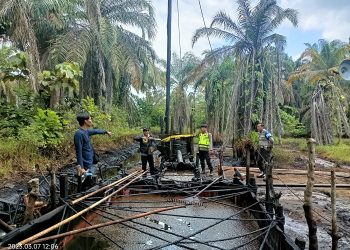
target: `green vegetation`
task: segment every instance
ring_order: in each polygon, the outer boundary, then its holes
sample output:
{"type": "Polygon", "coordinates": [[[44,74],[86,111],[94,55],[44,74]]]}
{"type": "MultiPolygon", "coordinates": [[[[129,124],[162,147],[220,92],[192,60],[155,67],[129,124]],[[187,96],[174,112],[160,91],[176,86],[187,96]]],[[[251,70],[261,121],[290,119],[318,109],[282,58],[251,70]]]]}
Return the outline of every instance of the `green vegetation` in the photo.
{"type": "MultiPolygon", "coordinates": [[[[139,132],[141,127],[147,126],[158,132],[164,117],[165,101],[165,63],[155,53],[152,42],[156,34],[156,24],[152,0],[106,0],[96,1],[86,0],[36,1],[0,0],[0,35],[7,43],[0,47],[0,175],[19,170],[30,171],[36,165],[62,165],[66,159],[73,159],[72,136],[78,125],[75,119],[77,112],[86,111],[92,115],[95,127],[108,129],[113,132],[113,138],[97,137],[93,140],[98,149],[114,148],[127,137],[139,132]]],[[[332,160],[348,162],[346,158],[350,135],[349,116],[350,104],[349,85],[339,77],[337,70],[340,62],[350,55],[350,44],[336,40],[332,41],[321,40],[313,44],[307,44],[304,52],[298,60],[293,60],[284,50],[287,38],[275,32],[285,20],[294,26],[298,24],[298,10],[280,7],[275,0],[231,0],[237,2],[237,18],[233,19],[221,10],[217,13],[208,27],[198,27],[192,39],[194,47],[199,39],[211,37],[220,38],[222,47],[203,52],[203,58],[196,57],[193,53],[173,54],[171,65],[171,131],[188,133],[203,123],[207,123],[215,141],[229,146],[233,140],[242,147],[249,140],[255,145],[258,139],[254,127],[261,121],[282,143],[283,149],[276,147],[275,156],[290,164],[292,157],[284,154],[282,149],[306,150],[306,137],[314,136],[318,143],[317,150],[322,155],[332,160]]]]}
{"type": "Polygon", "coordinates": [[[274,146],[273,153],[274,161],[276,168],[281,167],[281,165],[286,166],[292,166],[297,156],[298,158],[299,154],[278,146],[276,146],[275,148],[274,146]]]}
{"type": "MultiPolygon", "coordinates": [[[[301,153],[297,152],[300,151],[307,156],[307,138],[282,138],[282,146],[276,145],[274,148],[274,154],[277,162],[285,163],[286,162],[290,163],[301,153]]],[[[337,163],[340,164],[350,164],[349,149],[350,151],[350,139],[342,139],[340,143],[331,145],[316,145],[316,152],[318,156],[337,163]]]]}
{"type": "Polygon", "coordinates": [[[343,164],[350,164],[350,153],[349,155],[350,149],[350,145],[348,144],[344,144],[340,143],[342,144],[333,145],[321,146],[317,146],[316,151],[319,155],[331,161],[338,162],[336,163],[343,164]]]}

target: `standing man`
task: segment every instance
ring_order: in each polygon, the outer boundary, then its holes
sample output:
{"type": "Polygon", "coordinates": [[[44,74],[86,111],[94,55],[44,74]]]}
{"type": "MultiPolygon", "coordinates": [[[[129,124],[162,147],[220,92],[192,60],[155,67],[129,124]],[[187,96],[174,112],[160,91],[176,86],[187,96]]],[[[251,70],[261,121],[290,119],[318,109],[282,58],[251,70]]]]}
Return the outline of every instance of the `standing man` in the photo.
{"type": "Polygon", "coordinates": [[[135,137],[134,140],[140,143],[140,150],[141,156],[142,170],[146,172],[147,167],[147,163],[148,163],[150,170],[150,174],[153,175],[156,173],[155,171],[153,153],[155,149],[154,138],[150,135],[149,130],[148,128],[143,128],[143,135],[141,136],[135,137]]]}
{"type": "Polygon", "coordinates": [[[76,156],[78,165],[78,174],[81,175],[85,174],[86,178],[84,182],[86,186],[92,185],[92,176],[95,170],[94,165],[94,156],[95,152],[91,142],[91,136],[97,134],[107,134],[111,137],[112,133],[106,130],[92,129],[93,125],[92,119],[88,113],[83,114],[79,114],[76,118],[80,126],[80,128],[75,132],[74,139],[74,143],[76,152],[76,156]]]}
{"type": "Polygon", "coordinates": [[[199,140],[198,142],[198,146],[199,152],[198,154],[202,170],[202,174],[205,174],[205,160],[206,162],[208,167],[210,171],[210,175],[212,175],[213,171],[213,169],[210,158],[209,152],[212,152],[213,145],[212,144],[212,137],[211,133],[208,133],[206,124],[202,124],[200,128],[200,132],[198,135],[199,140]]]}
{"type": "Polygon", "coordinates": [[[260,122],[257,126],[257,129],[259,137],[259,146],[257,158],[257,164],[261,172],[257,177],[260,178],[265,178],[265,165],[269,163],[270,163],[271,157],[271,153],[273,146],[274,140],[271,133],[266,129],[264,128],[264,124],[260,122]]]}

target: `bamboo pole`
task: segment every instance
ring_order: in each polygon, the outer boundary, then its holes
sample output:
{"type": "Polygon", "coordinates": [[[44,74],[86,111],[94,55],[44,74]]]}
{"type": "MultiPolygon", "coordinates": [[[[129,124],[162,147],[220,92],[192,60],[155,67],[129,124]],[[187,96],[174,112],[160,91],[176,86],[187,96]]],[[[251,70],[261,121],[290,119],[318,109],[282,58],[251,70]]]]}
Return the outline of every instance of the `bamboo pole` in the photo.
{"type": "Polygon", "coordinates": [[[138,175],[126,184],[117,190],[97,202],[77,213],[58,223],[34,235],[18,243],[19,245],[27,244],[35,240],[52,231],[68,223],[97,206],[107,200],[111,197],[115,195],[133,182],[147,172],[147,171],[144,172],[138,175]]]}
{"type": "Polygon", "coordinates": [[[331,228],[332,246],[332,250],[336,250],[338,245],[339,236],[337,230],[337,222],[336,203],[336,179],[334,169],[332,169],[331,172],[331,207],[332,217],[331,228]]]}
{"type": "Polygon", "coordinates": [[[139,170],[132,173],[125,177],[114,182],[95,191],[85,195],[72,201],[71,204],[73,205],[90,197],[102,191],[119,184],[129,179],[139,173],[141,173],[140,170],[139,170]]]}
{"type": "Polygon", "coordinates": [[[33,244],[36,244],[55,239],[64,237],[69,236],[80,233],[108,226],[124,222],[151,215],[153,214],[176,209],[180,208],[184,208],[187,206],[183,205],[179,205],[175,206],[166,208],[162,208],[147,212],[131,216],[123,219],[115,220],[109,222],[101,223],[91,226],[74,230],[64,233],[39,239],[34,241],[33,244]]]}
{"type": "Polygon", "coordinates": [[[304,194],[304,203],[303,207],[305,215],[309,230],[309,249],[312,250],[317,250],[318,248],[317,230],[317,226],[316,222],[313,217],[312,206],[312,196],[314,181],[315,158],[315,146],[316,142],[314,139],[310,138],[307,143],[308,144],[309,154],[309,158],[308,173],[307,178],[308,176],[307,185],[304,194]]]}

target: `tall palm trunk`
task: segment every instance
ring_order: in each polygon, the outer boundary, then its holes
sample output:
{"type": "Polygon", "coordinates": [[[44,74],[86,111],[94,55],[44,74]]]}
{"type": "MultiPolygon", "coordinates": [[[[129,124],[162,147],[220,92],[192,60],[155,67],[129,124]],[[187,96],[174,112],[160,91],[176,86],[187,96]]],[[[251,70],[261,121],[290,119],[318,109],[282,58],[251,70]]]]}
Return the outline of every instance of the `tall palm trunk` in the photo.
{"type": "Polygon", "coordinates": [[[246,128],[245,135],[247,135],[251,130],[251,125],[253,110],[254,101],[254,97],[255,91],[257,86],[256,86],[255,67],[256,62],[255,57],[255,51],[254,48],[252,53],[251,68],[251,83],[250,94],[249,107],[247,116],[246,121],[246,128]]]}

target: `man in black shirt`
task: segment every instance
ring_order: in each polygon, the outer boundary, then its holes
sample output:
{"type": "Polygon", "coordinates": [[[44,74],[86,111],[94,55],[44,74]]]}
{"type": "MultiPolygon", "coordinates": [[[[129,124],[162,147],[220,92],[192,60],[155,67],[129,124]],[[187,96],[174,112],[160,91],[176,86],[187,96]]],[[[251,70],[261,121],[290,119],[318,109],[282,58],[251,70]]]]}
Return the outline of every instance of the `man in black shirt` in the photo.
{"type": "Polygon", "coordinates": [[[144,128],[143,131],[143,135],[141,136],[135,137],[134,140],[139,142],[140,144],[140,149],[142,166],[142,170],[146,171],[147,167],[147,161],[149,166],[151,175],[154,175],[156,172],[154,167],[154,163],[153,154],[155,148],[154,139],[150,134],[148,128],[144,128]]]}

